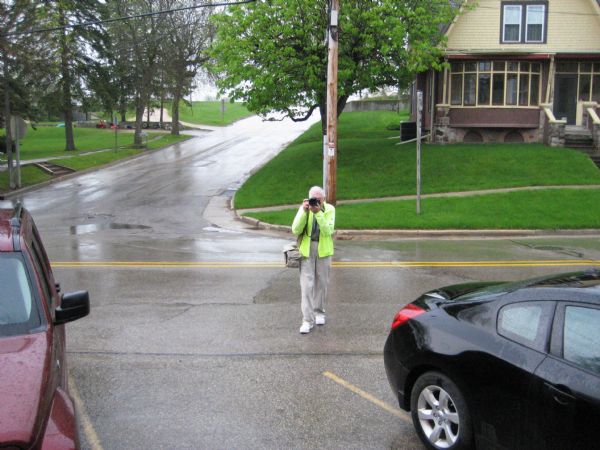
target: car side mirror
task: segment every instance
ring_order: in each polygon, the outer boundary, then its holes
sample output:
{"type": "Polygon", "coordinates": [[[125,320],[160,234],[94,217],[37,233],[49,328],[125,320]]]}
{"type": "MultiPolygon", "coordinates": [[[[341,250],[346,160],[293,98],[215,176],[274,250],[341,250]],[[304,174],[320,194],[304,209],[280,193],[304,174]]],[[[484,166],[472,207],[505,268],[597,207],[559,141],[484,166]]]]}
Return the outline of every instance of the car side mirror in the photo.
{"type": "Polygon", "coordinates": [[[61,306],[55,310],[55,315],[54,324],[59,325],[79,319],[88,315],[90,311],[89,293],[86,291],[77,291],[75,292],[63,294],[61,301],[61,306]]]}

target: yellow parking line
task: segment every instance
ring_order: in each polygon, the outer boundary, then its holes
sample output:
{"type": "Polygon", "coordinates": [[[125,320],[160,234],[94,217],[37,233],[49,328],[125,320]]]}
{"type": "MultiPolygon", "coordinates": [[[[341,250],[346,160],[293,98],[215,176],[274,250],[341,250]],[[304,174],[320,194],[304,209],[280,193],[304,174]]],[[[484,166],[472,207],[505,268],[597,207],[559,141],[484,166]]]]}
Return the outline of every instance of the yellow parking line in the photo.
{"type": "MultiPolygon", "coordinates": [[[[506,260],[502,261],[385,261],[381,262],[343,261],[336,261],[331,264],[335,268],[383,268],[462,267],[561,267],[600,266],[600,260],[533,260],[515,261],[506,260]]],[[[165,261],[66,261],[52,263],[53,267],[68,268],[144,268],[211,269],[269,268],[274,269],[284,268],[283,263],[267,262],[199,262],[165,261]]]]}
{"type": "Polygon", "coordinates": [[[70,393],[75,403],[87,442],[92,450],[103,450],[100,440],[86,411],[85,407],[73,378],[70,374],[68,380],[70,393]]]}
{"type": "Polygon", "coordinates": [[[277,263],[259,262],[255,263],[233,262],[161,262],[157,261],[153,262],[134,261],[130,262],[108,261],[100,261],[96,262],[53,262],[52,267],[71,268],[106,268],[110,267],[139,268],[225,268],[280,268],[284,267],[282,263],[277,263]]]}
{"type": "Polygon", "coordinates": [[[377,398],[365,391],[355,386],[334,374],[326,370],[323,375],[347,389],[355,393],[404,421],[408,423],[412,423],[410,416],[406,413],[397,408],[396,408],[377,398]]]}

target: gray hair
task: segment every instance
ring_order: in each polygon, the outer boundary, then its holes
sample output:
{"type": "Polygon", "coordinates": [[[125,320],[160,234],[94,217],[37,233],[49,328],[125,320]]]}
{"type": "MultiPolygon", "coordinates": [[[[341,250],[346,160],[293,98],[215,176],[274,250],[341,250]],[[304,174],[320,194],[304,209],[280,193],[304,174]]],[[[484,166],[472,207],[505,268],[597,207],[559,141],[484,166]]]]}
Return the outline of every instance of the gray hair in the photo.
{"type": "Polygon", "coordinates": [[[321,198],[325,199],[326,195],[325,196],[325,191],[319,186],[314,186],[310,188],[309,193],[309,198],[311,198],[315,196],[317,193],[321,198]]]}

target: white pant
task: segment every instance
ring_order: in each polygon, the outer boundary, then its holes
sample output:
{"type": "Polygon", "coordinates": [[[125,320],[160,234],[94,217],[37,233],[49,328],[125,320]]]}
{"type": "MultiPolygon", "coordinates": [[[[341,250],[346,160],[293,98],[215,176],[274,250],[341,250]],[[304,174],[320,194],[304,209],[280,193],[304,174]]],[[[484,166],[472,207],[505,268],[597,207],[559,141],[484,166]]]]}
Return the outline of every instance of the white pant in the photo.
{"type": "Polygon", "coordinates": [[[304,321],[314,324],[315,320],[315,313],[325,314],[325,303],[328,287],[331,262],[331,256],[322,258],[318,257],[318,241],[311,241],[309,258],[301,258],[300,267],[301,308],[304,321]]]}

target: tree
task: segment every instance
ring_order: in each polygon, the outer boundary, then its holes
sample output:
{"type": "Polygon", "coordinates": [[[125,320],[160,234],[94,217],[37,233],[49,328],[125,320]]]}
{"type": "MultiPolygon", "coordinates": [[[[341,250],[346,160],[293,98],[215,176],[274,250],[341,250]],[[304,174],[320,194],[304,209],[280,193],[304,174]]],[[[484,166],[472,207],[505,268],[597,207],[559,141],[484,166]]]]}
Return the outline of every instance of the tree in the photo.
{"type": "MultiPolygon", "coordinates": [[[[151,15],[147,17],[132,18],[125,21],[115,22],[110,28],[111,37],[127,44],[126,49],[114,56],[120,61],[119,66],[128,68],[127,76],[131,83],[133,102],[136,116],[135,123],[134,145],[142,147],[142,136],[143,114],[152,93],[153,93],[157,70],[160,59],[160,42],[165,39],[168,32],[164,23],[164,15],[151,15]]],[[[145,14],[156,12],[161,9],[165,1],[141,0],[128,1],[118,0],[113,3],[114,11],[117,17],[145,14]]]]}
{"type": "MultiPolygon", "coordinates": [[[[166,19],[170,32],[163,43],[164,72],[165,80],[163,81],[168,87],[172,95],[172,127],[171,134],[179,135],[179,104],[185,93],[189,91],[201,65],[208,61],[208,57],[204,53],[214,36],[214,27],[209,21],[211,10],[207,8],[189,10],[169,15],[166,19]]],[[[184,7],[189,5],[190,1],[172,0],[166,5],[170,9],[184,7]]]]}
{"type": "MultiPolygon", "coordinates": [[[[325,37],[328,21],[328,2],[324,0],[258,0],[248,5],[232,7],[216,16],[217,36],[210,53],[213,60],[212,69],[218,75],[217,86],[232,98],[245,101],[250,110],[262,116],[278,112],[296,121],[307,120],[316,109],[320,109],[323,131],[325,135],[327,52],[325,37]]],[[[340,8],[339,34],[338,115],[342,111],[350,95],[365,89],[373,90],[385,86],[409,83],[415,72],[441,66],[442,47],[444,43],[443,26],[451,21],[457,13],[456,3],[445,0],[342,0],[340,8]]]]}
{"type": "Polygon", "coordinates": [[[90,73],[89,69],[94,63],[94,57],[105,46],[106,38],[105,30],[100,25],[74,26],[80,24],[98,21],[105,12],[106,5],[98,0],[56,0],[44,2],[45,10],[44,25],[60,27],[50,35],[50,41],[55,43],[54,53],[59,64],[60,79],[59,90],[55,94],[60,103],[65,126],[65,135],[66,141],[65,150],[70,151],[75,150],[73,130],[73,109],[75,100],[83,102],[85,88],[88,84],[90,73]]]}
{"type": "Polygon", "coordinates": [[[39,88],[49,81],[50,71],[40,71],[39,67],[49,67],[48,61],[44,58],[47,53],[47,43],[40,34],[22,33],[36,25],[40,6],[35,2],[27,0],[6,1],[2,0],[0,4],[0,28],[2,32],[0,36],[0,63],[2,78],[2,82],[0,86],[0,97],[3,103],[3,107],[0,112],[0,122],[6,128],[5,137],[10,187],[14,188],[12,143],[14,139],[10,127],[10,119],[14,114],[27,119],[35,119],[37,111],[35,99],[43,93],[39,88]]]}

